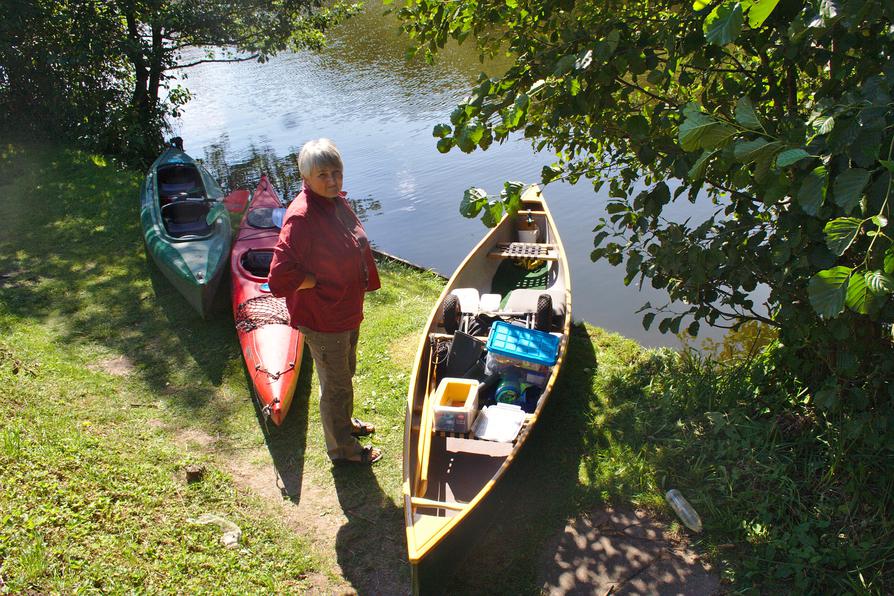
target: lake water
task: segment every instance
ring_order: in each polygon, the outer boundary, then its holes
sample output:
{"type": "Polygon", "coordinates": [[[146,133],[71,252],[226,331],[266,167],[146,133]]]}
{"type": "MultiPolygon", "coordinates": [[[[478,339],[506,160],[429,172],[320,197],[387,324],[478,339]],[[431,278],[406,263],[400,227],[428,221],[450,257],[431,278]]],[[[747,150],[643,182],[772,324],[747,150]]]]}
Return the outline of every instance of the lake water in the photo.
{"type": "MultiPolygon", "coordinates": [[[[520,138],[467,155],[456,149],[447,154],[438,153],[431,132],[435,124],[449,121],[449,114],[484,69],[471,46],[450,47],[434,66],[405,60],[406,41],[394,20],[373,3],[366,11],[330,32],[330,45],[323,51],[280,54],[269,62],[210,63],[189,69],[184,83],[194,96],[173,128],[183,138],[187,153],[244,173],[240,182],[251,185],[265,169],[280,192],[295,193],[293,156],[306,139],[329,136],[339,147],[345,160],[345,190],[357,205],[372,243],[380,249],[448,276],[487,230],[480,221],[463,218],[458,209],[464,190],[475,185],[496,195],[506,180],[538,183],[541,167],[554,161],[549,153],[536,154],[529,143],[520,138]]],[[[608,185],[597,194],[585,180],[577,185],[551,184],[544,190],[568,255],[572,273],[574,317],[617,332],[651,346],[680,346],[678,338],[643,329],[638,309],[646,302],[663,305],[667,295],[648,286],[641,290],[623,285],[624,268],[590,260],[594,225],[604,214],[608,185]]],[[[708,214],[712,205],[691,205],[686,201],[672,208],[676,216],[700,218],[708,214]]],[[[721,337],[723,332],[704,327],[699,339],[721,337]]],[[[490,64],[486,67],[494,73],[502,65],[490,64]]]]}

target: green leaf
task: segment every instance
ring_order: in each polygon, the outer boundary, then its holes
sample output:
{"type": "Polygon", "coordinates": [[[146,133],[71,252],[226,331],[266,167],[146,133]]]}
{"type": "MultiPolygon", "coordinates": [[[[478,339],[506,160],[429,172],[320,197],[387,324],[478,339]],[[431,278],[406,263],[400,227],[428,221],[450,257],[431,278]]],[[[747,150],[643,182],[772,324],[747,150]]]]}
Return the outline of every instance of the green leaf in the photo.
{"type": "Polygon", "coordinates": [[[556,63],[553,74],[556,76],[561,76],[566,74],[571,71],[574,67],[577,57],[575,54],[569,54],[560,58],[556,63]]]}
{"type": "Polygon", "coordinates": [[[812,121],[818,135],[828,134],[834,129],[835,123],[835,118],[831,115],[826,116],[821,116],[812,121]]]}
{"type": "Polygon", "coordinates": [[[763,138],[758,138],[750,141],[737,141],[734,145],[734,156],[736,160],[745,163],[749,163],[755,160],[761,149],[769,143],[763,138]]]}
{"type": "Polygon", "coordinates": [[[832,19],[839,15],[838,1],[836,0],[820,0],[820,15],[826,19],[832,19]]]}
{"type": "Polygon", "coordinates": [[[503,217],[503,204],[499,201],[489,201],[484,208],[484,211],[482,217],[482,222],[489,228],[495,227],[503,217]]]}
{"type": "Polygon", "coordinates": [[[837,266],[819,272],[811,278],[808,284],[808,294],[809,300],[815,311],[823,318],[833,318],[843,311],[845,304],[848,282],[852,269],[842,266],[837,266]]]}
{"type": "Polygon", "coordinates": [[[651,313],[646,313],[643,317],[642,323],[645,330],[649,330],[650,327],[655,317],[656,316],[654,312],[649,312],[651,313]]]}
{"type": "Polygon", "coordinates": [[[488,202],[487,192],[480,188],[473,187],[465,190],[460,207],[460,212],[464,217],[473,218],[477,216],[481,210],[488,202]]]}
{"type": "Polygon", "coordinates": [[[446,137],[452,133],[452,129],[449,125],[443,124],[437,124],[433,129],[433,136],[437,138],[442,138],[446,137]]]}
{"type": "Polygon", "coordinates": [[[679,329],[682,317],[676,317],[671,320],[669,327],[669,331],[675,335],[679,333],[679,329]]]}
{"type": "Polygon", "coordinates": [[[541,173],[541,178],[544,183],[547,183],[561,176],[564,170],[561,166],[557,164],[552,164],[554,165],[543,166],[541,173]]]}
{"type": "Polygon", "coordinates": [[[699,111],[697,107],[693,109],[687,108],[684,112],[685,119],[679,130],[679,138],[682,148],[686,151],[693,151],[697,149],[714,149],[725,143],[735,132],[734,128],[718,121],[712,117],[699,111]]]}
{"type": "Polygon", "coordinates": [[[846,296],[846,305],[852,310],[861,314],[867,314],[869,303],[872,297],[864,275],[856,273],[850,277],[847,285],[846,296]]]}
{"type": "Polygon", "coordinates": [[[713,157],[719,150],[715,149],[710,151],[706,149],[689,171],[687,177],[691,180],[699,180],[704,178],[705,176],[707,165],[711,157],[713,157]]]}
{"type": "Polygon", "coordinates": [[[504,188],[501,192],[501,198],[507,214],[515,214],[521,206],[521,194],[525,187],[524,183],[516,181],[508,181],[504,183],[504,188]]]}
{"type": "Polygon", "coordinates": [[[722,46],[729,44],[737,38],[741,31],[744,19],[740,2],[725,2],[716,7],[705,19],[703,29],[707,41],[712,44],[722,46]]]}
{"type": "Polygon", "coordinates": [[[466,153],[472,152],[477,146],[484,134],[485,130],[484,126],[479,122],[474,122],[457,129],[458,134],[455,141],[460,150],[466,153]]]}
{"type": "Polygon", "coordinates": [[[636,140],[641,140],[647,138],[649,134],[649,124],[645,117],[638,114],[627,119],[625,127],[629,135],[636,140]]]}
{"type": "Polygon", "coordinates": [[[876,270],[877,271],[872,271],[866,272],[866,284],[875,294],[891,294],[894,290],[894,277],[885,272],[876,270]]]}
{"type": "Polygon", "coordinates": [[[747,96],[743,96],[738,100],[735,111],[735,118],[737,122],[743,126],[752,130],[758,130],[765,131],[761,123],[755,110],[751,99],[747,96]]]}
{"type": "Polygon", "coordinates": [[[844,254],[853,242],[860,230],[862,226],[863,221],[857,218],[845,217],[841,217],[830,221],[826,224],[823,230],[827,247],[836,255],[840,256],[844,254]]]}
{"type": "Polygon", "coordinates": [[[884,272],[890,274],[894,273],[894,246],[890,246],[886,251],[884,257],[884,272]]]}
{"type": "Polygon", "coordinates": [[[859,203],[862,196],[862,192],[869,180],[870,175],[869,172],[861,168],[849,168],[838,175],[835,180],[832,188],[834,201],[848,213],[852,211],[859,203]]]}
{"type": "Polygon", "coordinates": [[[819,408],[823,410],[829,411],[833,409],[839,399],[837,390],[833,387],[825,387],[817,392],[814,397],[814,401],[819,408]]]}
{"type": "Polygon", "coordinates": [[[747,16],[750,28],[759,28],[773,11],[780,0],[754,0],[754,1],[748,11],[747,16]]]}
{"type": "Polygon", "coordinates": [[[810,154],[806,151],[800,148],[795,148],[782,151],[776,158],[776,167],[783,168],[793,165],[803,159],[810,157],[810,154]]]}
{"type": "Polygon", "coordinates": [[[776,156],[785,146],[783,142],[779,141],[774,141],[766,144],[757,151],[753,158],[755,164],[754,177],[762,186],[771,172],[772,165],[776,156]]]}
{"type": "Polygon", "coordinates": [[[826,176],[826,170],[824,166],[819,166],[806,176],[798,192],[797,199],[805,213],[809,215],[816,216],[825,199],[827,181],[826,176]]]}
{"type": "Polygon", "coordinates": [[[447,153],[453,147],[454,143],[453,138],[443,138],[438,141],[436,146],[438,151],[441,153],[447,153]]]}
{"type": "Polygon", "coordinates": [[[892,174],[894,174],[894,161],[890,160],[879,160],[879,163],[883,166],[892,174]]]}

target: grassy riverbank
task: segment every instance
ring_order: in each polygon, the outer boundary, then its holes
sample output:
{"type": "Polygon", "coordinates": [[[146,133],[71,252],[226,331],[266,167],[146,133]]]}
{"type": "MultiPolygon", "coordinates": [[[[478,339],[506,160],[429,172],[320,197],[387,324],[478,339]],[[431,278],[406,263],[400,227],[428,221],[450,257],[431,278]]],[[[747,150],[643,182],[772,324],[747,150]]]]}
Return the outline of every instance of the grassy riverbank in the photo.
{"type": "MultiPolygon", "coordinates": [[[[224,287],[213,320],[201,321],[145,259],[139,229],[137,196],[141,176],[81,152],[0,146],[0,407],[0,591],[74,592],[78,590],[254,593],[358,590],[362,593],[400,593],[408,588],[400,494],[400,467],[404,399],[418,332],[443,282],[436,276],[383,261],[383,289],[370,296],[360,344],[357,414],[377,424],[374,442],[385,449],[385,460],[371,469],[333,469],[326,461],[310,367],[305,364],[293,410],[283,427],[265,427],[251,403],[224,287]],[[239,525],[243,537],[238,549],[223,548],[218,526],[193,523],[207,512],[239,525]],[[203,480],[187,484],[184,471],[191,464],[205,467],[203,480]]],[[[804,411],[792,411],[790,394],[757,394],[765,370],[760,361],[731,360],[722,366],[666,350],[646,350],[631,341],[587,325],[575,328],[568,362],[540,425],[502,487],[501,510],[470,554],[456,592],[501,586],[504,593],[537,593],[542,545],[561,532],[566,520],[606,504],[647,509],[681,533],[660,496],[669,487],[679,487],[701,514],[707,530],[693,541],[736,588],[873,591],[891,585],[891,465],[889,452],[861,453],[860,470],[848,477],[876,495],[874,502],[848,500],[855,489],[830,472],[844,452],[825,445],[837,438],[804,411]]]]}

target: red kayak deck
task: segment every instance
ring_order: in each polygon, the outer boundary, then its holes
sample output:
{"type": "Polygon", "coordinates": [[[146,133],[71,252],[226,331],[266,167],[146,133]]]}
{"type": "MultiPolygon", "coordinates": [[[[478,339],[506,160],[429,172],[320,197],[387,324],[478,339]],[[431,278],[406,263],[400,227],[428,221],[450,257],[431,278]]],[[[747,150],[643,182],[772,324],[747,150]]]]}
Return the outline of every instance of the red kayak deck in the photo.
{"type": "Polygon", "coordinates": [[[247,212],[241,223],[231,254],[231,293],[234,318],[244,359],[263,413],[278,426],[285,419],[292,401],[303,354],[304,341],[301,333],[289,325],[289,316],[284,299],[271,296],[266,285],[272,253],[280,231],[273,218],[274,210],[283,207],[266,176],[262,177],[253,195],[247,212]]]}

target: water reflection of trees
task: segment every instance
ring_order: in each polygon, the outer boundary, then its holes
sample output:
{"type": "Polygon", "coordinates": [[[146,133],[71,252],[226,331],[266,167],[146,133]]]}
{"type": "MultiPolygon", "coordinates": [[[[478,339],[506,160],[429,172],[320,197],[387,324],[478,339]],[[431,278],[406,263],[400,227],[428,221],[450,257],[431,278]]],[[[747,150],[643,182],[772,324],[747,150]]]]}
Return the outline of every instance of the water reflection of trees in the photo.
{"type": "MultiPolygon", "coordinates": [[[[741,360],[750,360],[757,354],[761,353],[763,349],[777,338],[777,332],[774,328],[756,321],[748,321],[736,328],[732,329],[719,341],[707,337],[702,343],[700,351],[704,354],[711,356],[716,360],[724,361],[741,360]]],[[[685,347],[689,347],[689,342],[681,336],[681,341],[685,347]]]]}
{"type": "MultiPolygon", "coordinates": [[[[252,190],[256,187],[262,174],[266,174],[269,180],[282,199],[288,202],[301,190],[301,176],[297,165],[298,149],[292,148],[282,157],[278,156],[270,145],[258,146],[253,142],[244,153],[249,157],[241,161],[234,161],[229,158],[230,143],[228,135],[224,134],[217,142],[211,144],[205,148],[205,156],[202,163],[217,179],[227,192],[239,188],[246,188],[252,190]]],[[[382,206],[380,201],[371,196],[358,199],[349,197],[349,202],[361,221],[366,221],[370,215],[381,210],[382,206]]]]}

